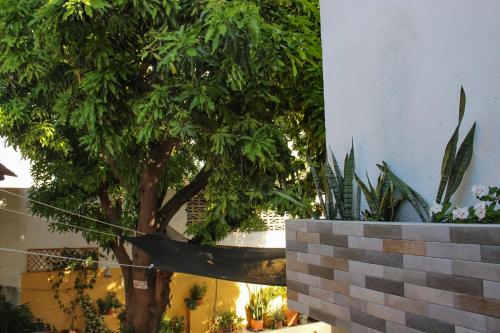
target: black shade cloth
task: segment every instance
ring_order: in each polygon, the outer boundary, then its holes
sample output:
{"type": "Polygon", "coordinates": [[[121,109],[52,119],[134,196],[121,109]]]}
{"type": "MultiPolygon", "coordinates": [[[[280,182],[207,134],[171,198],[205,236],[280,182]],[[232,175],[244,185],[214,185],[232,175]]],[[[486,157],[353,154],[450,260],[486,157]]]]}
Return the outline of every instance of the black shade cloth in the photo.
{"type": "Polygon", "coordinates": [[[286,269],[285,248],[258,248],[223,246],[205,246],[197,244],[183,242],[171,239],[164,235],[156,234],[139,237],[126,238],[130,243],[147,253],[152,259],[153,265],[158,269],[234,281],[265,285],[286,286],[286,281],[285,273],[286,269]]]}

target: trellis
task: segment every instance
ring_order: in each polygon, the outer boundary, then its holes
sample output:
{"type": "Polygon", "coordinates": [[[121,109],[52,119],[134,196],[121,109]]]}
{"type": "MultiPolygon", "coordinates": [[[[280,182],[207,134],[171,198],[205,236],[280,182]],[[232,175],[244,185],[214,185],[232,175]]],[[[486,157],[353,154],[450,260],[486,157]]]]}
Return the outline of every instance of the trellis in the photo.
{"type": "Polygon", "coordinates": [[[71,251],[73,257],[81,258],[85,258],[93,254],[98,252],[98,248],[93,247],[91,248],[64,248],[42,249],[29,249],[28,252],[32,252],[37,254],[28,254],[27,259],[27,272],[42,272],[53,271],[59,268],[62,263],[68,263],[72,260],[43,256],[37,255],[39,254],[59,256],[66,256],[68,255],[64,252],[71,251]]]}

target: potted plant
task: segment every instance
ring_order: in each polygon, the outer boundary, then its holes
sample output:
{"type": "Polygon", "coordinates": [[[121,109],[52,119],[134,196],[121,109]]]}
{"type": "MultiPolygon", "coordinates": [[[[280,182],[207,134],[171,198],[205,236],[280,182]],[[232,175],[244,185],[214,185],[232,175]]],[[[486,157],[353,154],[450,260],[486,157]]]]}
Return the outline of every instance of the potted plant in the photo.
{"type": "Polygon", "coordinates": [[[220,313],[219,313],[213,318],[210,330],[211,333],[232,333],[237,331],[241,326],[243,319],[237,315],[235,311],[225,311],[220,313]]]}
{"type": "Polygon", "coordinates": [[[283,327],[283,322],[286,318],[284,311],[280,308],[278,308],[276,309],[270,313],[270,315],[272,323],[272,328],[274,329],[278,329],[283,327]]]}
{"type": "Polygon", "coordinates": [[[251,319],[250,320],[250,326],[253,331],[259,331],[263,330],[264,322],[264,318],[266,311],[266,303],[264,299],[264,294],[261,288],[259,291],[251,293],[250,296],[249,302],[247,305],[248,311],[249,309],[251,319]]]}
{"type": "Polygon", "coordinates": [[[117,298],[115,293],[109,292],[111,293],[107,293],[105,297],[97,300],[97,304],[99,312],[99,314],[104,315],[111,315],[115,313],[115,310],[121,308],[122,304],[121,303],[117,298]]]}
{"type": "Polygon", "coordinates": [[[184,322],[184,318],[181,316],[174,316],[170,317],[165,317],[162,321],[160,326],[159,333],[183,333],[185,328],[184,322]]]}
{"type": "Polygon", "coordinates": [[[307,324],[308,322],[308,316],[303,314],[300,314],[298,317],[298,321],[300,325],[307,324]]]}
{"type": "Polygon", "coordinates": [[[285,323],[287,327],[293,326],[297,325],[299,313],[296,311],[292,309],[286,308],[285,311],[285,323]]]}
{"type": "Polygon", "coordinates": [[[202,300],[204,296],[205,296],[207,291],[207,287],[205,284],[201,285],[194,283],[190,290],[190,294],[189,297],[185,298],[184,301],[186,305],[189,310],[194,310],[198,306],[202,304],[202,300]]]}

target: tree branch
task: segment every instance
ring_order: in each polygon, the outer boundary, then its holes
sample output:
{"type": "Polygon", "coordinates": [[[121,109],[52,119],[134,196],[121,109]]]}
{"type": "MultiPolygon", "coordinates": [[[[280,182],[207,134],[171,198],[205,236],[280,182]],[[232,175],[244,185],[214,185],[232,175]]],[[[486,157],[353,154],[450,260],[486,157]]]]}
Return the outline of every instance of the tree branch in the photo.
{"type": "Polygon", "coordinates": [[[160,210],[158,215],[159,223],[159,230],[164,231],[168,225],[172,217],[177,213],[179,209],[193,197],[201,191],[208,183],[208,179],[211,172],[207,171],[206,167],[203,167],[190,184],[189,184],[176,193],[160,210]]]}

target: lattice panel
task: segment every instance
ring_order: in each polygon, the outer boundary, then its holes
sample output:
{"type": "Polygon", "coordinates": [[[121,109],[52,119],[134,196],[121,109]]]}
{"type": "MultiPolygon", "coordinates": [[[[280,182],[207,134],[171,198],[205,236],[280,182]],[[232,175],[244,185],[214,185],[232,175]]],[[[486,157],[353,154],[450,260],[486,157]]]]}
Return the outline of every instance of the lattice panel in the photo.
{"type": "MultiPolygon", "coordinates": [[[[202,194],[194,196],[188,203],[186,207],[187,219],[186,224],[189,225],[203,222],[207,203],[204,199],[202,194]]],[[[268,230],[285,230],[285,220],[288,219],[288,215],[282,216],[277,214],[271,211],[267,211],[265,212],[261,212],[260,216],[265,223],[268,230]]]]}
{"type": "MultiPolygon", "coordinates": [[[[33,254],[28,254],[27,259],[27,272],[42,272],[53,271],[60,267],[61,263],[68,263],[72,261],[70,260],[41,256],[33,254]]],[[[29,252],[40,253],[44,254],[62,256],[66,256],[78,258],[85,258],[93,254],[93,253],[97,253],[98,249],[96,248],[57,248],[55,249],[31,249],[27,251],[29,252]],[[67,255],[70,250],[71,255],[67,255]]]]}

